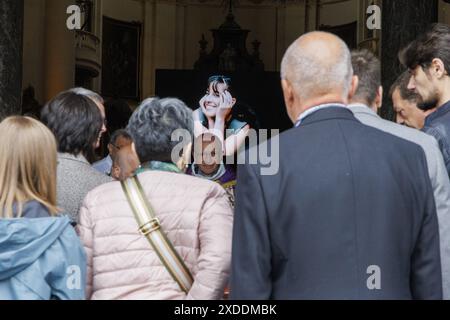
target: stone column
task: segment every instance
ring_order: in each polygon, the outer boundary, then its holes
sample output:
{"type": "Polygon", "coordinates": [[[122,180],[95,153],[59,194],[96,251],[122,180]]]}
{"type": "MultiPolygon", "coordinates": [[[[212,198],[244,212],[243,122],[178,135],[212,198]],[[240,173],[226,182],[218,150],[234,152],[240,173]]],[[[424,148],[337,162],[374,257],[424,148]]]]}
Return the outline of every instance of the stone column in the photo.
{"type": "Polygon", "coordinates": [[[438,0],[382,0],[382,7],[381,54],[383,84],[385,93],[381,115],[385,118],[390,120],[394,119],[394,113],[392,107],[392,102],[388,94],[390,87],[397,77],[403,70],[398,60],[398,54],[400,50],[413,40],[421,33],[429,27],[431,23],[437,22],[438,14],[438,0]]]}
{"type": "Polygon", "coordinates": [[[0,121],[9,115],[21,113],[22,70],[23,24],[24,7],[23,0],[2,0],[0,3],[0,121]]]}
{"type": "Polygon", "coordinates": [[[45,83],[44,88],[44,100],[48,101],[60,92],[72,88],[75,82],[75,31],[67,29],[66,21],[69,16],[66,12],[68,7],[76,2],[73,0],[46,0],[46,12],[44,66],[44,79],[45,83]]]}

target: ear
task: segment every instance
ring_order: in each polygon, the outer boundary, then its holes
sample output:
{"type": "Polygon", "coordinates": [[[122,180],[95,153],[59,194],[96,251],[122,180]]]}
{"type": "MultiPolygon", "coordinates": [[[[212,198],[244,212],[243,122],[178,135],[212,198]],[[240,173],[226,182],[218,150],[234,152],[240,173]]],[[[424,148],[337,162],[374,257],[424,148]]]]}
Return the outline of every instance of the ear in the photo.
{"type": "Polygon", "coordinates": [[[232,107],[234,107],[234,105],[235,105],[237,101],[236,98],[232,98],[232,107]]]}
{"type": "Polygon", "coordinates": [[[281,82],[283,93],[285,104],[287,111],[288,115],[294,123],[296,119],[291,118],[296,116],[292,114],[292,110],[294,105],[295,97],[294,93],[293,88],[289,81],[282,79],[281,82]]]}
{"type": "Polygon", "coordinates": [[[113,152],[113,147],[109,142],[107,146],[109,154],[112,154],[113,152]]]}
{"type": "Polygon", "coordinates": [[[350,102],[356,93],[358,88],[359,83],[359,79],[358,76],[355,75],[353,76],[352,77],[350,89],[348,95],[348,99],[350,102]]]}
{"type": "Polygon", "coordinates": [[[379,109],[382,107],[383,99],[383,87],[381,86],[380,85],[377,91],[375,102],[376,108],[379,109]]]}
{"type": "Polygon", "coordinates": [[[114,179],[119,180],[120,176],[120,167],[116,165],[113,165],[111,173],[111,175],[114,179]]]}
{"type": "Polygon", "coordinates": [[[442,60],[438,58],[434,58],[432,62],[432,66],[431,69],[438,79],[440,79],[444,76],[447,75],[445,68],[445,66],[442,60]]]}

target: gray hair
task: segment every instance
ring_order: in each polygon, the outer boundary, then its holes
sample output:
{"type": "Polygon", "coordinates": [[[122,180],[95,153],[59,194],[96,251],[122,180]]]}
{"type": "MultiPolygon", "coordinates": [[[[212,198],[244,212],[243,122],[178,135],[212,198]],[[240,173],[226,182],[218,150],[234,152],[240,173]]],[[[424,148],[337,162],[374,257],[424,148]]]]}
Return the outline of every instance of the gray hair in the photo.
{"type": "MultiPolygon", "coordinates": [[[[321,58],[323,52],[318,52],[317,48],[302,46],[302,40],[311,35],[311,33],[304,35],[291,44],[287,50],[282,60],[281,67],[281,78],[290,82],[293,86],[296,93],[300,98],[305,99],[313,97],[317,94],[322,94],[335,91],[340,88],[342,89],[342,95],[346,96],[350,88],[352,80],[353,72],[351,61],[351,55],[346,43],[336,36],[331,36],[336,38],[338,47],[338,52],[334,55],[330,54],[331,59],[326,61],[321,58]]],[[[329,36],[332,35],[321,32],[313,32],[329,36]]],[[[326,48],[325,45],[318,50],[326,48]]]]}
{"type": "MultiPolygon", "coordinates": [[[[193,130],[194,124],[192,110],[187,107],[185,103],[176,98],[166,98],[162,99],[156,98],[150,98],[143,101],[138,108],[133,114],[128,124],[127,131],[133,138],[140,161],[143,163],[150,161],[159,161],[172,162],[171,152],[180,143],[177,141],[172,141],[172,134],[177,130],[183,130],[189,133],[191,142],[193,137],[193,130]]],[[[182,141],[187,144],[190,141],[182,141]]]]}
{"type": "Polygon", "coordinates": [[[85,96],[89,98],[98,104],[104,104],[104,99],[97,93],[88,89],[86,89],[81,87],[77,87],[69,90],[67,91],[77,94],[85,96]]]}

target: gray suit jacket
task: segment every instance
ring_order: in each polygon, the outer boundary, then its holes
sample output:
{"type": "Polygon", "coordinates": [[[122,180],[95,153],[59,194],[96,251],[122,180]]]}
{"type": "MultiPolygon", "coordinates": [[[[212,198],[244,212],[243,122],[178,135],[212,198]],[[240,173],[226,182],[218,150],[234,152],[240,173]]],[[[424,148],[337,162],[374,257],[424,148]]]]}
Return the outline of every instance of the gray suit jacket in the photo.
{"type": "Polygon", "coordinates": [[[439,223],[440,235],[440,243],[443,285],[443,295],[444,299],[450,299],[450,183],[444,161],[437,142],[434,138],[420,131],[396,124],[381,118],[372,110],[368,107],[354,104],[348,107],[354,114],[356,118],[364,124],[378,129],[404,139],[415,143],[421,146],[425,153],[427,161],[428,169],[435,200],[439,223]]]}
{"type": "Polygon", "coordinates": [[[87,194],[89,192],[98,186],[113,181],[110,177],[100,173],[96,170],[92,168],[88,161],[82,155],[76,156],[65,153],[58,153],[57,180],[57,197],[58,207],[62,209],[64,213],[68,215],[74,222],[78,223],[78,213],[81,206],[82,202],[87,194]]]}

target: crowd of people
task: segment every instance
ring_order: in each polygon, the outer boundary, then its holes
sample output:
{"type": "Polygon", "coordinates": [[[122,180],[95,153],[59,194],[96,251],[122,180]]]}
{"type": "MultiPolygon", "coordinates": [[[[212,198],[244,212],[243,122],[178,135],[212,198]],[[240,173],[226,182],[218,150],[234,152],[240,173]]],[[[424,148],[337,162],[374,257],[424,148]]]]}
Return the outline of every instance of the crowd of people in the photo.
{"type": "Polygon", "coordinates": [[[253,299],[450,299],[450,26],[436,24],[401,51],[399,58],[405,70],[390,88],[382,88],[380,60],[368,50],[351,51],[339,37],[325,32],[310,32],[298,38],[286,51],[281,64],[281,83],[287,113],[295,126],[278,136],[279,170],[277,174],[261,175],[262,162],[231,165],[224,160],[241,152],[250,153],[256,146],[245,149],[245,142],[252,128],[250,123],[234,116],[233,110],[238,98],[232,95],[231,78],[219,75],[208,78],[206,92],[194,111],[178,98],[147,98],[133,113],[124,101],[105,102],[101,96],[87,89],[76,88],[60,93],[44,106],[39,116],[10,116],[0,124],[0,299],[253,299]],[[397,123],[383,119],[377,114],[387,91],[395,109],[397,123]],[[188,135],[181,142],[173,137],[179,129],[188,135]],[[97,159],[100,148],[108,154],[102,159],[97,159]]]}

